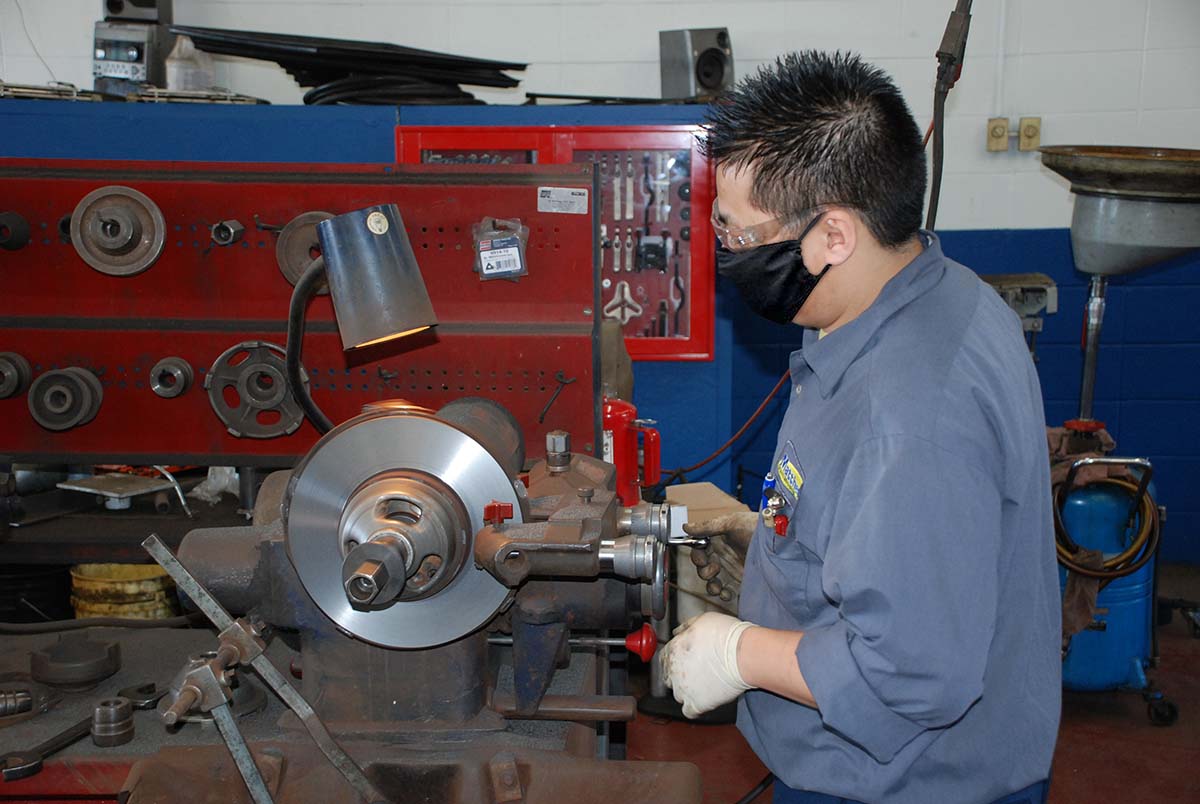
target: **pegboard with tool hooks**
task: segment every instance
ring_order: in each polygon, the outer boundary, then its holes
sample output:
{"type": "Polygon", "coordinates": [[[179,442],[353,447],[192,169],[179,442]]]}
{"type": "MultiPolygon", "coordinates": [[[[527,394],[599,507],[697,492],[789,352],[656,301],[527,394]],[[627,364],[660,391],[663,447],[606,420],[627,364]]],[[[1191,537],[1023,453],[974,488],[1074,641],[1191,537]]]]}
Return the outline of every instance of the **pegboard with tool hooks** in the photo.
{"type": "MultiPolygon", "coordinates": [[[[599,440],[598,302],[593,209],[595,178],[590,166],[513,166],[275,165],[44,160],[0,160],[0,206],[28,223],[30,235],[20,248],[0,251],[0,350],[27,358],[34,376],[75,365],[96,375],[104,392],[99,411],[87,424],[58,432],[39,426],[28,409],[27,388],[0,401],[0,453],[28,461],[273,465],[290,463],[309,449],[319,436],[307,421],[273,437],[239,435],[218,415],[203,385],[218,356],[242,342],[284,345],[291,286],[276,256],[277,239],[287,224],[308,211],[338,214],[381,203],[398,204],[440,324],[434,331],[349,357],[342,351],[329,297],[317,296],[310,305],[303,360],[313,398],[335,422],[351,417],[367,402],[400,397],[433,409],[462,396],[486,396],[508,407],[523,426],[530,458],[541,456],[546,431],[567,428],[581,451],[596,451],[599,440]],[[82,198],[102,187],[130,187],[153,202],[165,221],[160,251],[148,267],[129,275],[110,275],[85,262],[71,242],[70,218],[82,198]],[[487,217],[518,218],[529,228],[528,274],[514,281],[481,281],[474,271],[471,226],[487,217]],[[186,362],[195,374],[189,390],[167,399],[152,388],[151,370],[168,355],[186,362]],[[545,187],[584,191],[589,203],[583,215],[539,211],[538,190],[545,187]],[[554,376],[559,372],[576,379],[545,409],[559,385],[554,376]]],[[[270,397],[272,375],[254,374],[264,397],[270,397]]],[[[273,413],[258,422],[269,429],[273,413]]]]}
{"type": "Polygon", "coordinates": [[[714,240],[710,219],[714,190],[712,171],[700,145],[701,126],[493,126],[398,126],[397,131],[397,160],[404,164],[486,163],[591,164],[598,172],[598,199],[595,205],[600,225],[601,315],[621,321],[630,356],[643,360],[712,360],[714,337],[714,240]]]}

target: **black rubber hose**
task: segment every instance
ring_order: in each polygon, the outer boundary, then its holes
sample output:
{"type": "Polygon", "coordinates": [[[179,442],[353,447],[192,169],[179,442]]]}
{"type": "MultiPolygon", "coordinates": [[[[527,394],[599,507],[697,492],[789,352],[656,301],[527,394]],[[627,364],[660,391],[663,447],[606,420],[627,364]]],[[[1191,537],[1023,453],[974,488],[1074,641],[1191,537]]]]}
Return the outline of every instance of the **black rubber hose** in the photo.
{"type": "Polygon", "coordinates": [[[777,383],[756,409],[736,433],[720,447],[703,460],[690,466],[677,468],[666,473],[666,479],[661,481],[658,485],[664,487],[673,483],[687,474],[703,467],[715,459],[738,440],[760,416],[770,402],[788,380],[791,372],[786,370],[777,383]]]}
{"type": "Polygon", "coordinates": [[[943,171],[944,153],[944,137],[945,107],[948,89],[935,91],[933,120],[932,147],[932,163],[929,204],[925,227],[929,231],[935,230],[943,171]]]}
{"type": "Polygon", "coordinates": [[[35,623],[16,623],[0,622],[0,634],[23,635],[51,633],[76,630],[93,627],[150,628],[169,628],[188,627],[205,616],[199,611],[191,614],[169,618],[152,620],[103,617],[63,620],[35,623]]]}
{"type": "Polygon", "coordinates": [[[750,804],[773,784],[774,778],[773,773],[767,773],[767,775],[753,788],[745,795],[736,801],[735,804],[750,804]]]}
{"type": "Polygon", "coordinates": [[[306,267],[295,285],[290,303],[287,328],[287,337],[285,353],[286,377],[290,392],[300,405],[305,415],[320,434],[328,433],[333,427],[331,420],[320,410],[312,399],[304,379],[301,358],[307,307],[325,276],[325,265],[322,257],[318,257],[306,267]]]}
{"type": "Polygon", "coordinates": [[[320,85],[310,90],[304,95],[303,102],[307,105],[388,105],[423,104],[477,103],[473,95],[454,85],[441,84],[404,76],[392,75],[379,75],[361,76],[353,75],[320,85]]]}

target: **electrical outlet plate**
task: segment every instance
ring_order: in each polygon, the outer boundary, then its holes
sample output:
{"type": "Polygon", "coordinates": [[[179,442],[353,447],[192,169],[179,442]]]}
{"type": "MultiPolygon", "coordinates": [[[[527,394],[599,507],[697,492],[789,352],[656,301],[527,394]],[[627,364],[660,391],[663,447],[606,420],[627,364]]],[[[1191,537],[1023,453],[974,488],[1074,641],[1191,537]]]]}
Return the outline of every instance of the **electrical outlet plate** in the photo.
{"type": "Polygon", "coordinates": [[[1040,117],[1022,117],[1019,122],[1018,135],[1018,149],[1021,151],[1030,151],[1038,149],[1040,146],[1041,121],[1040,117]]]}
{"type": "Polygon", "coordinates": [[[1007,118],[1003,117],[988,118],[987,125],[987,151],[992,152],[1002,152],[1008,150],[1008,130],[1009,122],[1007,118]]]}

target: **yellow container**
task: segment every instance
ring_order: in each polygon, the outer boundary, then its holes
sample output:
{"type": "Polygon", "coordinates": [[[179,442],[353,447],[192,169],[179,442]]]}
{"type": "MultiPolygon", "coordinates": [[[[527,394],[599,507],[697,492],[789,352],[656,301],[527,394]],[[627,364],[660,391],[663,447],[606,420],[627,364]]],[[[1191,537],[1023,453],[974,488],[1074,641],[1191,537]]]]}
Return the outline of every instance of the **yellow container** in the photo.
{"type": "Polygon", "coordinates": [[[77,618],[96,617],[114,617],[144,619],[164,619],[179,614],[174,582],[165,571],[156,565],[118,564],[105,563],[77,565],[71,568],[72,584],[72,602],[77,618]]]}

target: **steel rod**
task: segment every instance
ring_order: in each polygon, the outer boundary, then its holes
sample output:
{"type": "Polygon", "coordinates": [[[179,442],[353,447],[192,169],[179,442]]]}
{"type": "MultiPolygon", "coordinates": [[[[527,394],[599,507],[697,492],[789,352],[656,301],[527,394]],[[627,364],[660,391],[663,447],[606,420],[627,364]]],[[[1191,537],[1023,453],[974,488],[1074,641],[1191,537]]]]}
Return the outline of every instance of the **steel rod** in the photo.
{"type": "Polygon", "coordinates": [[[297,715],[318,747],[326,757],[369,803],[386,801],[354,761],[343,750],[308,703],[290,684],[263,653],[250,663],[259,675],[284,701],[297,715]]]}
{"type": "Polygon", "coordinates": [[[233,625],[234,620],[214,598],[189,573],[156,534],[152,534],[141,544],[174,580],[178,588],[184,592],[221,632],[233,625]]]}
{"type": "MultiPolygon", "coordinates": [[[[613,638],[582,637],[578,638],[569,638],[568,643],[573,646],[596,647],[605,647],[610,646],[624,648],[626,647],[626,642],[624,638],[613,638]]],[[[488,638],[488,643],[493,645],[510,646],[513,644],[513,637],[500,637],[494,636],[488,638]]]]}
{"type": "Polygon", "coordinates": [[[211,709],[214,722],[234,760],[236,766],[244,781],[254,804],[273,804],[273,799],[268,790],[262,776],[227,704],[211,709]]]}

